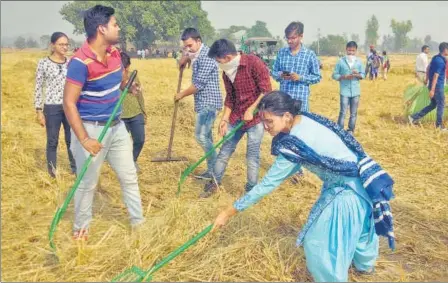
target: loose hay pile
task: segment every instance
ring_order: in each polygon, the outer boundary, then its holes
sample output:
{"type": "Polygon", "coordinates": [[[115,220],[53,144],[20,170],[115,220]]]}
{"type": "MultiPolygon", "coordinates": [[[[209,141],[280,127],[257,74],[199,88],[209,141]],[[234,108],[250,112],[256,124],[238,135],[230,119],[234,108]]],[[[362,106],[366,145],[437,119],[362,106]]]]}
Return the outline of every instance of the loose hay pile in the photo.
{"type": "MultiPolygon", "coordinates": [[[[177,76],[174,59],[146,60],[133,60],[132,67],[137,68],[145,91],[148,117],[147,140],[139,161],[142,172],[138,177],[147,221],[139,234],[131,234],[117,179],[107,164],[103,168],[98,191],[95,200],[94,215],[87,247],[81,253],[71,238],[73,211],[72,203],[59,225],[55,239],[60,259],[59,266],[50,261],[47,235],[48,228],[57,206],[61,204],[74,179],[69,173],[69,166],[63,141],[58,152],[58,177],[55,182],[47,176],[45,162],[45,130],[35,123],[33,104],[34,73],[38,59],[46,54],[38,53],[2,53],[2,211],[2,281],[107,281],[131,265],[148,268],[211,223],[219,211],[241,195],[246,178],[245,153],[245,139],[239,146],[229,165],[223,183],[223,191],[209,199],[201,200],[197,197],[204,183],[188,179],[179,198],[175,197],[178,177],[187,164],[183,163],[152,163],[150,158],[167,147],[177,76]]],[[[393,254],[387,247],[387,243],[382,238],[375,276],[362,276],[351,272],[350,280],[371,281],[448,281],[448,225],[447,200],[448,137],[438,132],[429,123],[417,128],[407,125],[403,117],[402,93],[406,86],[414,81],[411,75],[391,74],[388,81],[363,82],[356,135],[370,155],[381,163],[395,179],[397,199],[392,202],[396,224],[397,250],[393,254]]],[[[321,181],[307,173],[305,180],[299,187],[286,182],[276,191],[257,205],[239,215],[221,231],[208,235],[154,275],[154,281],[310,281],[311,277],[307,274],[303,250],[295,248],[295,239],[319,193],[321,181]]],[[[194,121],[192,98],[188,98],[180,104],[173,149],[176,154],[188,156],[193,163],[203,154],[193,136],[194,121]]],[[[338,84],[330,79],[331,64],[321,83],[312,88],[311,110],[336,120],[339,108],[338,84]]],[[[261,176],[265,173],[273,159],[270,155],[270,138],[266,133],[262,147],[261,176]]],[[[191,70],[187,70],[182,87],[188,86],[191,70]]],[[[407,58],[406,64],[412,64],[414,56],[407,58]]],[[[408,69],[405,64],[399,68],[408,69]]]]}

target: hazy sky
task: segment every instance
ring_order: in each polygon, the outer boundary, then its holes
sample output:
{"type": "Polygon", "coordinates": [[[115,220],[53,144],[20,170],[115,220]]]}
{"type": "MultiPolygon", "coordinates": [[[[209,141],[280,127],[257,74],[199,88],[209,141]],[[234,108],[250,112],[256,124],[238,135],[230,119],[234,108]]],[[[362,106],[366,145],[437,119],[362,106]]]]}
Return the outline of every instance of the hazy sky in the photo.
{"type": "MultiPolygon", "coordinates": [[[[202,1],[203,9],[208,12],[210,21],[215,28],[226,28],[232,25],[252,26],[256,20],[264,20],[273,35],[283,36],[283,30],[290,21],[301,20],[305,26],[304,39],[305,43],[310,43],[317,38],[317,28],[321,29],[321,35],[332,34],[341,34],[345,32],[349,35],[353,33],[359,34],[362,41],[364,40],[364,32],[367,18],[374,14],[378,17],[380,36],[393,33],[389,27],[392,17],[399,21],[412,20],[413,28],[408,36],[422,38],[429,33],[436,42],[448,41],[448,26],[446,22],[448,7],[448,2],[374,2],[359,2],[339,1],[323,2],[274,1],[270,2],[258,1],[237,2],[233,1],[202,1]]],[[[1,1],[1,36],[12,36],[32,34],[38,36],[45,34],[50,34],[56,30],[65,32],[72,36],[73,26],[61,18],[59,10],[66,1],[39,1],[34,2],[22,1],[1,1]]],[[[84,36],[76,36],[77,40],[84,36]]]]}

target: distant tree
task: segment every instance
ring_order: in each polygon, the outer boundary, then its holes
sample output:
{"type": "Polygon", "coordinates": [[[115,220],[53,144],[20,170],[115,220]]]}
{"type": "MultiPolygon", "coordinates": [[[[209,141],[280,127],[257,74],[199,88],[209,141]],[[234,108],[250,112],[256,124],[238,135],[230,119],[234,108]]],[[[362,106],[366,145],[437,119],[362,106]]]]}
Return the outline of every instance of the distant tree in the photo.
{"type": "Polygon", "coordinates": [[[426,35],[424,39],[424,43],[427,45],[431,42],[432,38],[431,35],[426,35]]]}
{"type": "Polygon", "coordinates": [[[41,48],[47,48],[50,43],[50,41],[51,37],[48,35],[43,35],[38,39],[40,40],[40,44],[41,48]]]}
{"type": "MultiPolygon", "coordinates": [[[[343,36],[339,35],[327,35],[327,36],[320,39],[319,44],[319,55],[322,55],[335,56],[344,51],[347,42],[343,36]]],[[[310,45],[310,49],[317,53],[317,41],[315,41],[310,45]]]]}
{"type": "Polygon", "coordinates": [[[366,37],[365,44],[365,46],[368,46],[372,44],[375,46],[377,45],[377,41],[379,37],[378,31],[379,27],[379,24],[377,19],[375,15],[371,15],[373,16],[367,21],[365,33],[366,37]]]}
{"type": "Polygon", "coordinates": [[[383,35],[383,41],[381,45],[381,49],[383,50],[390,51],[395,51],[394,41],[394,37],[391,35],[383,35]]]}
{"type": "Polygon", "coordinates": [[[354,41],[359,44],[361,43],[360,40],[360,38],[358,34],[351,34],[351,40],[354,41]]]}
{"type": "Polygon", "coordinates": [[[421,47],[424,45],[424,41],[420,39],[416,38],[411,38],[413,39],[407,38],[406,41],[406,45],[402,48],[404,52],[413,53],[418,53],[421,51],[421,47]]]}
{"type": "Polygon", "coordinates": [[[265,22],[261,21],[256,21],[255,25],[250,28],[247,32],[247,37],[272,37],[272,35],[267,28],[267,24],[265,22]]]}
{"type": "Polygon", "coordinates": [[[28,48],[37,48],[39,46],[37,41],[30,37],[29,37],[26,42],[27,49],[28,48]]]}
{"type": "Polygon", "coordinates": [[[207,12],[202,9],[200,1],[71,1],[63,6],[60,12],[64,19],[73,24],[75,34],[84,34],[84,30],[82,12],[98,4],[106,5],[114,8],[116,17],[121,29],[120,34],[121,39],[120,43],[122,48],[126,50],[126,43],[131,42],[139,48],[149,46],[157,40],[168,40],[173,37],[179,39],[183,30],[188,27],[194,27],[199,30],[204,41],[208,41],[215,35],[215,31],[207,17],[207,12]]]}
{"type": "Polygon", "coordinates": [[[15,47],[19,49],[23,49],[26,48],[27,44],[26,46],[27,43],[25,38],[21,36],[20,36],[15,40],[14,45],[15,47]]]}
{"type": "Polygon", "coordinates": [[[395,43],[394,48],[395,46],[395,51],[398,51],[406,47],[408,38],[407,35],[412,29],[412,23],[410,20],[401,22],[399,22],[392,18],[390,26],[391,27],[394,34],[395,43]]]}

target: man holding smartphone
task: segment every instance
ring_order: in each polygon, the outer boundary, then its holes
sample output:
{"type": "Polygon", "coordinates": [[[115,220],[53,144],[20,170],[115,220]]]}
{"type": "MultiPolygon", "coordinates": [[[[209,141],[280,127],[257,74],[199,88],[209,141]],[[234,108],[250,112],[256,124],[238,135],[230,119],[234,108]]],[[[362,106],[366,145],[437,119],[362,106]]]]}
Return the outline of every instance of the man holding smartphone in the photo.
{"type": "MultiPolygon", "coordinates": [[[[310,85],[319,83],[322,77],[320,71],[320,65],[316,55],[312,50],[306,48],[302,43],[304,28],[303,22],[292,22],[285,28],[285,38],[289,46],[279,50],[271,75],[276,81],[280,82],[280,90],[290,95],[293,99],[301,101],[301,112],[309,112],[309,107],[310,85]]],[[[303,176],[301,169],[297,174],[293,176],[291,180],[293,184],[297,184],[303,176]]]]}
{"type": "Polygon", "coordinates": [[[338,121],[339,127],[344,128],[344,123],[346,111],[350,106],[350,117],[348,127],[348,132],[353,134],[355,127],[360,96],[360,80],[365,78],[365,74],[364,67],[360,59],[356,57],[356,53],[358,47],[355,41],[351,41],[347,43],[346,48],[347,55],[339,60],[335,67],[332,77],[335,80],[339,81],[340,85],[340,111],[338,121]]]}
{"type": "Polygon", "coordinates": [[[304,47],[302,43],[304,25],[300,22],[291,22],[285,30],[285,37],[288,43],[288,47],[285,47],[279,50],[271,74],[274,79],[280,83],[280,90],[287,93],[293,98],[302,102],[302,111],[309,112],[309,105],[308,101],[310,93],[310,85],[319,83],[322,77],[320,71],[319,62],[314,52],[304,47]]]}

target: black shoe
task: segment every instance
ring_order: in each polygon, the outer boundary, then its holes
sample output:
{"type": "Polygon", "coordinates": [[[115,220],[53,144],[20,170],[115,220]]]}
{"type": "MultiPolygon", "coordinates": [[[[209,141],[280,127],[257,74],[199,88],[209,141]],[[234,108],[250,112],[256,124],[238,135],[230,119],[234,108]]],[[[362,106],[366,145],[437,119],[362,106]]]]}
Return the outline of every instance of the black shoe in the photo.
{"type": "Polygon", "coordinates": [[[218,187],[215,183],[214,181],[210,181],[205,185],[204,190],[200,195],[199,197],[202,198],[207,198],[214,194],[217,191],[218,187]]]}

